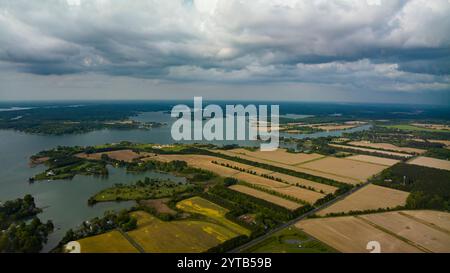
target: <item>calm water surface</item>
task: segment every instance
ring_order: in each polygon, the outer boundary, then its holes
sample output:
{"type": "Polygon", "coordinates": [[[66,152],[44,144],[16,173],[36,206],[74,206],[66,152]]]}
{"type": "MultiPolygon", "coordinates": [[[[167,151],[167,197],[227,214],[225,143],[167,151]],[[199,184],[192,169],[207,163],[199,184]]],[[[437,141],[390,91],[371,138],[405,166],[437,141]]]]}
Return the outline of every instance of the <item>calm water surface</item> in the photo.
{"type": "MultiPolygon", "coordinates": [[[[101,130],[88,133],[75,135],[49,136],[34,135],[8,130],[0,130],[0,201],[8,200],[22,197],[26,194],[32,194],[35,198],[37,205],[45,210],[39,216],[42,221],[51,220],[55,223],[56,230],[50,235],[49,240],[43,251],[49,251],[57,244],[68,229],[77,227],[83,221],[101,215],[108,210],[118,210],[132,206],[135,202],[125,202],[119,203],[115,202],[101,203],[89,208],[86,201],[95,193],[116,183],[131,183],[146,176],[153,177],[171,178],[178,181],[183,179],[166,174],[151,172],[140,174],[127,174],[125,170],[109,167],[109,178],[100,178],[88,176],[77,176],[71,180],[46,181],[36,182],[32,184],[28,183],[28,178],[44,170],[44,166],[29,167],[29,157],[40,151],[53,148],[59,145],[64,146],[73,146],[77,145],[84,146],[108,143],[116,143],[124,140],[145,143],[155,143],[168,144],[173,142],[170,133],[170,126],[173,120],[169,115],[162,112],[141,113],[135,120],[165,122],[168,126],[147,130],[101,130]]],[[[236,143],[247,146],[254,146],[259,144],[251,141],[233,142],[227,142],[215,141],[214,144],[227,144],[236,143]]],[[[318,137],[327,135],[322,132],[308,136],[318,137]]],[[[327,134],[339,136],[343,132],[335,131],[327,134]]],[[[291,137],[305,137],[301,135],[287,135],[291,137]]]]}

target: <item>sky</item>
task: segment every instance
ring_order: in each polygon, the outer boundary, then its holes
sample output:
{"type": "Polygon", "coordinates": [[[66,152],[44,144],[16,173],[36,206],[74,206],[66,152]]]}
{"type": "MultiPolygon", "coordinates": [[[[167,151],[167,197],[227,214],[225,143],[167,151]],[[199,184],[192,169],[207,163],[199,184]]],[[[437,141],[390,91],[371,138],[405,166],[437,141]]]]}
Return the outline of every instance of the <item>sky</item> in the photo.
{"type": "Polygon", "coordinates": [[[80,100],[99,99],[110,100],[133,99],[190,99],[194,96],[202,96],[206,99],[367,102],[442,104],[450,106],[450,0],[250,0],[148,0],[125,1],[121,0],[0,0],[0,101],[17,100],[80,100]]]}

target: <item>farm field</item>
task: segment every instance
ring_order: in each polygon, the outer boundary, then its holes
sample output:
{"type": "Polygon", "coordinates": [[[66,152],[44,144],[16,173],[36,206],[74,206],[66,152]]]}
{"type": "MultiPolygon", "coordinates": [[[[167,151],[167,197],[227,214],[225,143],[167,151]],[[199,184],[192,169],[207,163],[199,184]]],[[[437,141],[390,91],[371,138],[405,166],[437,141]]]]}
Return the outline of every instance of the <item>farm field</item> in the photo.
{"type": "Polygon", "coordinates": [[[207,200],[200,197],[194,197],[187,199],[183,200],[177,203],[177,208],[187,212],[200,214],[215,220],[216,221],[234,232],[238,234],[250,235],[250,231],[231,221],[226,218],[225,216],[228,210],[207,200]]]}
{"type": "Polygon", "coordinates": [[[392,235],[385,232],[358,218],[351,216],[324,218],[302,220],[295,224],[296,227],[324,243],[341,252],[348,253],[368,253],[367,247],[367,243],[371,241],[378,241],[381,246],[381,252],[386,253],[396,252],[407,253],[422,252],[421,250],[392,235]]]}
{"type": "Polygon", "coordinates": [[[336,213],[353,211],[357,211],[372,210],[380,208],[392,208],[400,205],[404,205],[409,194],[408,192],[401,191],[379,186],[370,184],[350,195],[345,198],[322,210],[317,215],[324,216],[330,213],[336,213]]]}
{"type": "Polygon", "coordinates": [[[433,168],[441,169],[450,171],[450,161],[421,156],[413,159],[407,162],[407,164],[417,165],[422,166],[433,168]]]}
{"type": "Polygon", "coordinates": [[[130,242],[129,239],[136,245],[141,247],[145,252],[154,253],[184,253],[182,252],[196,253],[203,252],[228,240],[241,235],[249,235],[250,231],[231,221],[224,217],[228,210],[199,197],[195,197],[180,202],[178,207],[188,212],[201,214],[205,216],[205,219],[199,220],[185,220],[163,221],[144,211],[137,211],[131,212],[131,216],[137,218],[137,228],[126,233],[129,240],[118,231],[113,231],[103,234],[86,238],[79,240],[82,248],[82,252],[106,253],[113,252],[139,252],[130,242]]]}
{"type": "Polygon", "coordinates": [[[99,160],[100,160],[102,155],[104,154],[113,159],[121,161],[131,162],[135,159],[141,158],[149,155],[149,153],[139,153],[139,154],[131,150],[127,149],[128,150],[121,150],[106,152],[95,153],[91,154],[82,153],[75,155],[78,157],[86,159],[99,160]]]}
{"type": "Polygon", "coordinates": [[[347,157],[344,159],[360,161],[370,163],[382,165],[386,166],[390,166],[394,165],[400,161],[398,160],[392,159],[379,157],[367,155],[355,155],[347,157]]]}
{"type": "Polygon", "coordinates": [[[233,185],[228,188],[254,197],[255,197],[277,205],[286,208],[290,210],[294,210],[297,209],[302,206],[301,204],[270,194],[253,188],[241,185],[233,185]]]}
{"type": "Polygon", "coordinates": [[[450,140],[428,140],[429,142],[434,143],[439,143],[444,144],[446,148],[450,148],[450,140]]]}
{"type": "Polygon", "coordinates": [[[219,151],[215,151],[223,154],[231,156],[236,156],[250,161],[257,162],[278,167],[295,171],[313,175],[334,180],[340,182],[350,184],[357,184],[362,182],[356,179],[348,177],[344,177],[334,174],[330,173],[326,173],[306,168],[302,168],[302,164],[290,165],[258,158],[249,156],[242,154],[236,154],[229,151],[221,150],[219,151]]]}
{"type": "Polygon", "coordinates": [[[337,187],[332,186],[300,178],[281,173],[274,172],[269,174],[275,178],[278,178],[290,184],[294,185],[298,184],[307,187],[311,187],[315,189],[315,190],[319,192],[321,191],[326,194],[333,193],[337,190],[337,187]]]}
{"type": "Polygon", "coordinates": [[[138,211],[131,214],[138,219],[138,229],[128,232],[129,236],[147,252],[152,253],[180,253],[184,252],[193,253],[203,252],[241,234],[236,233],[228,228],[218,224],[206,221],[192,220],[185,220],[165,222],[158,219],[143,211],[138,211]]]}
{"type": "Polygon", "coordinates": [[[89,199],[92,203],[113,201],[134,200],[154,199],[167,197],[187,191],[192,185],[185,183],[178,183],[168,180],[166,181],[162,181],[154,182],[152,185],[148,184],[144,186],[139,186],[135,184],[131,185],[116,185],[112,187],[104,189],[94,195],[89,199]]]}
{"type": "Polygon", "coordinates": [[[414,219],[405,216],[397,212],[386,212],[388,213],[376,214],[372,214],[360,216],[363,219],[367,220],[376,225],[395,233],[395,234],[413,242],[423,248],[431,252],[435,252],[446,253],[450,252],[450,234],[441,231],[419,222],[414,219]]]}
{"type": "Polygon", "coordinates": [[[278,149],[274,151],[267,152],[258,150],[254,151],[250,151],[246,149],[239,148],[226,151],[230,154],[234,154],[234,156],[238,156],[245,155],[252,158],[263,159],[268,161],[272,161],[288,165],[295,165],[320,158],[325,156],[318,154],[292,153],[287,152],[285,149],[278,149]]]}
{"type": "Polygon", "coordinates": [[[258,244],[254,246],[243,251],[245,253],[332,253],[337,251],[315,239],[293,226],[289,227],[277,232],[270,237],[258,244]]]}
{"type": "MultiPolygon", "coordinates": [[[[280,179],[284,182],[294,185],[298,184],[307,187],[315,188],[314,189],[319,192],[321,191],[324,193],[334,193],[337,189],[336,187],[300,178],[281,173],[268,171],[268,170],[243,164],[231,162],[229,163],[225,163],[230,165],[229,166],[234,168],[235,167],[241,168],[245,170],[250,170],[258,175],[265,174],[271,176],[271,177],[280,179]]],[[[238,173],[234,174],[235,177],[238,173]]],[[[221,161],[218,161],[220,165],[221,161]]]]}
{"type": "Polygon", "coordinates": [[[422,149],[406,147],[401,147],[388,143],[373,143],[365,141],[353,141],[348,143],[350,145],[363,147],[367,147],[384,150],[388,150],[392,151],[408,153],[417,154],[421,154],[427,151],[423,149],[422,149]]]}
{"type": "Polygon", "coordinates": [[[111,231],[106,233],[82,239],[78,241],[81,247],[81,253],[138,253],[139,251],[118,231],[111,231]]]}
{"type": "Polygon", "coordinates": [[[301,165],[301,168],[310,169],[321,172],[333,174],[354,179],[363,182],[372,176],[382,171],[387,167],[374,164],[345,159],[332,157],[327,157],[325,158],[306,163],[301,165]]]}
{"type": "Polygon", "coordinates": [[[365,248],[368,241],[378,241],[381,245],[381,252],[433,252],[446,253],[450,252],[450,213],[426,210],[416,210],[414,211],[397,211],[351,216],[311,219],[299,221],[296,226],[312,236],[342,252],[369,252],[365,248]]]}
{"type": "Polygon", "coordinates": [[[272,171],[243,164],[237,162],[219,158],[213,156],[199,155],[157,155],[153,156],[142,159],[145,160],[157,160],[161,161],[168,162],[176,160],[186,161],[188,165],[213,172],[222,176],[231,176],[235,174],[240,172],[240,171],[225,166],[221,166],[221,164],[227,164],[240,168],[257,172],[259,174],[268,174],[272,171]],[[212,163],[212,161],[215,161],[219,164],[212,163]]]}
{"type": "Polygon", "coordinates": [[[308,186],[312,187],[318,191],[323,190],[324,193],[334,192],[337,188],[332,186],[327,185],[274,172],[264,169],[228,160],[221,159],[216,157],[200,155],[159,155],[150,158],[163,161],[184,160],[191,166],[211,171],[219,175],[227,177],[233,177],[248,183],[266,188],[288,196],[308,202],[313,203],[324,196],[324,194],[295,186],[297,183],[308,187],[308,186]],[[251,174],[220,165],[221,163],[247,170],[255,171],[257,175],[251,174]],[[284,180],[285,178],[287,183],[280,182],[260,176],[262,174],[267,174],[271,176],[278,177],[284,180]],[[212,161],[216,161],[218,164],[212,163],[212,161]]]}
{"type": "Polygon", "coordinates": [[[427,222],[431,225],[439,228],[446,231],[446,232],[450,233],[450,214],[445,212],[428,210],[412,210],[410,211],[403,211],[402,214],[410,216],[416,219],[418,219],[427,222]]]}
{"type": "Polygon", "coordinates": [[[376,153],[386,155],[399,156],[397,157],[409,158],[413,156],[411,154],[395,152],[380,150],[370,148],[366,148],[353,146],[337,144],[334,144],[330,143],[329,146],[337,148],[347,149],[356,151],[360,151],[376,153]]]}
{"type": "Polygon", "coordinates": [[[240,173],[233,176],[236,179],[244,181],[253,185],[259,186],[291,197],[305,201],[312,204],[325,195],[323,194],[295,186],[270,179],[250,174],[246,173],[240,173]]]}

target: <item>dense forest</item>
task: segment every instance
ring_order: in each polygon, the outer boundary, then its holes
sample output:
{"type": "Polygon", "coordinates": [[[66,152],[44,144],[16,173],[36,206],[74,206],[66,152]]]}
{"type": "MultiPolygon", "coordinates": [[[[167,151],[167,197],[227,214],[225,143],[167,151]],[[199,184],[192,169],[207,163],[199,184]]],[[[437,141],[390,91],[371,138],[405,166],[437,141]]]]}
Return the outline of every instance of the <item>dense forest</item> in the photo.
{"type": "Polygon", "coordinates": [[[106,129],[145,129],[162,126],[163,124],[156,122],[149,122],[145,123],[139,122],[119,122],[127,120],[132,116],[136,115],[141,111],[152,109],[162,109],[155,105],[149,106],[133,104],[128,105],[116,104],[88,104],[86,105],[63,105],[32,107],[14,111],[0,111],[0,129],[11,129],[21,131],[28,133],[54,135],[83,133],[95,130],[106,129]]]}
{"type": "Polygon", "coordinates": [[[0,234],[0,253],[12,253],[10,252],[32,253],[39,252],[42,248],[47,239],[48,234],[53,231],[54,226],[52,222],[43,223],[35,216],[43,210],[36,207],[34,199],[31,195],[25,195],[24,198],[20,198],[12,201],[7,201],[0,206],[0,234]]]}
{"type": "Polygon", "coordinates": [[[409,198],[408,196],[406,207],[412,209],[433,209],[450,211],[450,171],[448,171],[403,163],[399,163],[387,169],[372,179],[375,184],[388,187],[410,192],[409,198]]]}

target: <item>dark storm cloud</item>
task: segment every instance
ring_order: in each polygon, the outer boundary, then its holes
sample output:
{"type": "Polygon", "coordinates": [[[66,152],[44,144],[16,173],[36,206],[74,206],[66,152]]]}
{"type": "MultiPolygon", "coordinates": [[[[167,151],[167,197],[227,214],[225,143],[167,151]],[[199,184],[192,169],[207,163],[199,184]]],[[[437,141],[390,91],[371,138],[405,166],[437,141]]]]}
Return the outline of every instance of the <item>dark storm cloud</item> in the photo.
{"type": "Polygon", "coordinates": [[[94,73],[181,82],[257,83],[272,82],[294,82],[330,84],[355,88],[405,91],[424,90],[449,90],[450,20],[450,3],[446,0],[427,1],[423,0],[397,1],[370,0],[308,1],[281,0],[235,1],[201,0],[145,1],[81,0],[12,1],[0,0],[0,60],[8,64],[8,69],[40,75],[61,75],[77,73],[94,73]]]}

